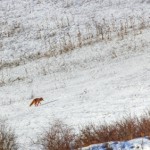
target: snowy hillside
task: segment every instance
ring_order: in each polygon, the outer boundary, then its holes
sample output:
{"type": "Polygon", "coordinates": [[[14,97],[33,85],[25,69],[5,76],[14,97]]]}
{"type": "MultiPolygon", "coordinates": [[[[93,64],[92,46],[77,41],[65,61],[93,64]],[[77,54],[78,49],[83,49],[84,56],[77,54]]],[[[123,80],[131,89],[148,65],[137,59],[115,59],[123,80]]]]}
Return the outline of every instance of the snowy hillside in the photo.
{"type": "Polygon", "coordinates": [[[150,105],[150,77],[150,5],[149,0],[80,0],[82,1],[74,0],[21,0],[1,0],[0,3],[0,95],[0,114],[3,118],[7,118],[8,122],[15,130],[18,136],[18,142],[20,146],[20,150],[38,150],[38,148],[32,144],[30,139],[36,140],[37,137],[41,132],[43,128],[48,127],[50,122],[57,118],[64,120],[69,124],[75,127],[92,121],[96,123],[105,121],[109,122],[117,120],[129,113],[132,115],[141,115],[150,105]],[[44,101],[40,107],[29,107],[31,100],[37,97],[43,97],[44,101]]]}
{"type": "Polygon", "coordinates": [[[21,2],[18,0],[2,0],[1,3],[0,14],[1,36],[0,47],[1,63],[1,67],[6,66],[14,66],[20,64],[26,63],[27,60],[32,60],[40,58],[44,56],[50,56],[54,55],[53,51],[57,52],[63,49],[67,45],[72,49],[74,46],[77,47],[79,38],[79,32],[81,35],[82,41],[83,42],[79,44],[85,44],[89,42],[89,40],[95,41],[95,39],[100,29],[102,27],[103,32],[111,32],[111,34],[118,34],[118,30],[120,29],[116,27],[125,24],[129,27],[145,22],[146,20],[149,21],[149,7],[148,2],[140,0],[129,1],[121,0],[95,0],[91,1],[85,0],[81,0],[80,2],[76,0],[63,0],[59,1],[43,0],[32,0],[28,1],[24,0],[21,2]],[[69,45],[73,42],[73,46],[69,45]]]}

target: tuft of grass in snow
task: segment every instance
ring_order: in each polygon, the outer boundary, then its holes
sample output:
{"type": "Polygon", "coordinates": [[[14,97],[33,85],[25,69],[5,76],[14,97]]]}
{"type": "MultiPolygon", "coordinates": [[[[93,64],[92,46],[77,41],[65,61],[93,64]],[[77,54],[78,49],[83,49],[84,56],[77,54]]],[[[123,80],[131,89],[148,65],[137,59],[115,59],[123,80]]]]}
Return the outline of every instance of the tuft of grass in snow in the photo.
{"type": "Polygon", "coordinates": [[[14,132],[11,128],[7,126],[6,122],[4,120],[0,120],[0,150],[16,150],[18,149],[18,145],[16,141],[16,136],[14,132]]]}
{"type": "Polygon", "coordinates": [[[71,146],[71,142],[75,139],[75,135],[73,131],[73,128],[72,128],[66,124],[59,120],[55,120],[51,126],[48,130],[49,131],[45,131],[43,137],[40,138],[37,143],[43,147],[40,149],[47,150],[70,150],[71,146]]]}

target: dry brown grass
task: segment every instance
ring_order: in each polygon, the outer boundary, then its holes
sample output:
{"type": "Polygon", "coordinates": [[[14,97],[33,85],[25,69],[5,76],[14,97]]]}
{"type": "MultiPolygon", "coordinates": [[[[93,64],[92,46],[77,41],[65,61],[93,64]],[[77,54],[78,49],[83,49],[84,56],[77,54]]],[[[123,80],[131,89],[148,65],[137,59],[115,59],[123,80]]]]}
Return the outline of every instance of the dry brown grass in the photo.
{"type": "Polygon", "coordinates": [[[16,150],[18,149],[18,145],[16,141],[16,137],[14,131],[9,127],[7,125],[4,121],[5,120],[0,120],[0,150],[16,150]]]}
{"type": "Polygon", "coordinates": [[[108,142],[109,141],[117,141],[132,140],[130,139],[146,136],[150,136],[150,115],[148,112],[147,114],[139,118],[137,117],[128,117],[124,118],[120,121],[114,122],[113,124],[107,125],[109,124],[101,125],[96,125],[92,124],[84,126],[80,131],[80,132],[76,140],[76,147],[87,146],[92,144],[108,142]]]}
{"type": "Polygon", "coordinates": [[[150,136],[150,113],[145,113],[147,114],[139,118],[137,117],[129,117],[124,118],[120,121],[118,121],[108,125],[109,124],[100,125],[102,124],[96,125],[92,123],[81,128],[78,134],[75,134],[74,130],[67,125],[60,121],[55,121],[51,126],[48,131],[45,132],[43,136],[39,141],[39,144],[42,145],[43,149],[46,150],[71,150],[91,145],[91,144],[104,143],[110,141],[117,141],[132,140],[130,139],[146,136],[150,136]]]}
{"type": "Polygon", "coordinates": [[[46,130],[43,136],[43,137],[38,140],[38,144],[40,144],[41,145],[43,150],[70,150],[71,148],[71,142],[75,139],[75,135],[72,128],[68,126],[68,125],[64,123],[59,120],[56,120],[51,126],[47,132],[46,130]]]}

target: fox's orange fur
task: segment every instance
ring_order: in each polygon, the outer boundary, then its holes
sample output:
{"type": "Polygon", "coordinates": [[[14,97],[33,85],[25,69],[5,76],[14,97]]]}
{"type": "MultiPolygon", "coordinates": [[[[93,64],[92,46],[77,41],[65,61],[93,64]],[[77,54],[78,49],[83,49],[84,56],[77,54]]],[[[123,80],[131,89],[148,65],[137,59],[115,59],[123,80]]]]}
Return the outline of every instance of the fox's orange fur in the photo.
{"type": "Polygon", "coordinates": [[[41,104],[41,101],[44,101],[42,97],[41,98],[37,98],[33,99],[30,105],[31,107],[34,103],[35,106],[39,106],[37,105],[41,104]]]}

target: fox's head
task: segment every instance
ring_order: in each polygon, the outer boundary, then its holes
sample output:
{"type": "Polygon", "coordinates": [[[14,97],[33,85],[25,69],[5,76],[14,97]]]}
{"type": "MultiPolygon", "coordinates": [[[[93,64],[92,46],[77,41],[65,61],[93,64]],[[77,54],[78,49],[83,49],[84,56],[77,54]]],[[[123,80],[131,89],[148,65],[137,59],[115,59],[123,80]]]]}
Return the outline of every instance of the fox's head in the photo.
{"type": "Polygon", "coordinates": [[[42,100],[40,101],[44,101],[44,99],[42,97],[38,99],[42,100]]]}

